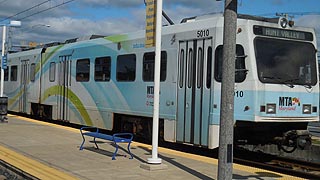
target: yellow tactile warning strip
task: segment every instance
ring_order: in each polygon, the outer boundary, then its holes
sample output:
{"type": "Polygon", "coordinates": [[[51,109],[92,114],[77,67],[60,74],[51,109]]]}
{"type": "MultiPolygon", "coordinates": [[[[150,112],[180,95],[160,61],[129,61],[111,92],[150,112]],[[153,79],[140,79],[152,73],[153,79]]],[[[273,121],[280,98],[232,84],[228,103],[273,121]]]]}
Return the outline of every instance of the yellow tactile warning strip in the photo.
{"type": "Polygon", "coordinates": [[[52,180],[59,180],[63,179],[74,180],[78,178],[76,178],[60,171],[45,165],[39,162],[22,155],[4,147],[0,146],[0,159],[1,159],[6,162],[13,166],[18,168],[31,175],[43,180],[49,179],[52,180]]]}
{"type": "MultiPolygon", "coordinates": [[[[275,178],[273,179],[286,180],[303,180],[303,178],[300,178],[283,174],[270,171],[252,167],[241,165],[234,163],[233,164],[233,169],[239,170],[255,174],[259,174],[264,173],[274,174],[279,176],[279,178],[275,178]]],[[[159,152],[160,152],[177,156],[203,162],[210,164],[216,165],[218,164],[218,160],[216,159],[202,156],[191,154],[186,153],[164,148],[159,147],[159,152]]],[[[34,120],[29,118],[21,117],[16,117],[19,118],[19,119],[35,123],[37,123],[63,129],[74,132],[79,133],[79,130],[77,129],[72,128],[40,121],[34,120]]],[[[59,179],[63,179],[62,177],[58,177],[59,174],[63,175],[64,174],[54,169],[41,164],[43,166],[44,170],[50,171],[49,169],[53,170],[50,174],[54,175],[55,174],[57,176],[53,176],[52,179],[59,179]]],[[[152,146],[136,142],[132,142],[132,146],[141,146],[147,148],[151,150],[152,146]]],[[[50,177],[45,176],[45,178],[41,178],[37,175],[26,171],[30,174],[40,178],[41,179],[51,179],[50,177]]],[[[32,161],[37,162],[35,161],[30,159],[26,161],[24,162],[26,163],[21,163],[28,165],[32,161]]],[[[0,146],[0,157],[2,157],[2,148],[4,148],[0,146]]],[[[25,170],[29,166],[23,167],[22,165],[21,169],[25,170]]],[[[7,161],[9,163],[19,168],[18,166],[7,161]]],[[[27,158],[21,155],[19,155],[23,158],[27,158]]],[[[48,175],[47,171],[44,175],[48,175]]],[[[70,178],[76,179],[75,178],[70,176],[70,178]]],[[[33,169],[39,169],[40,167],[36,168],[33,169]]]]}
{"type": "Polygon", "coordinates": [[[9,117],[11,116],[15,116],[15,118],[16,118],[30,122],[39,124],[46,125],[53,127],[55,127],[60,129],[69,130],[67,131],[77,132],[78,134],[79,130],[74,128],[73,128],[60,125],[49,123],[42,121],[40,121],[24,117],[20,116],[12,115],[8,115],[9,117]]]}

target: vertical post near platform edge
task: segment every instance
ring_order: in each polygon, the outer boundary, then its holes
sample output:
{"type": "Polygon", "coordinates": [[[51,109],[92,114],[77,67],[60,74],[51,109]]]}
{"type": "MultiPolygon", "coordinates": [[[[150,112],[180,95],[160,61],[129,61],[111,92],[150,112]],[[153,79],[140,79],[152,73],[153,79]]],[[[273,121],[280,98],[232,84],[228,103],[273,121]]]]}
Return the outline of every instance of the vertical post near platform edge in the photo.
{"type": "Polygon", "coordinates": [[[147,162],[150,164],[161,164],[161,160],[158,156],[158,144],[159,124],[159,108],[160,76],[160,71],[161,49],[162,19],[162,0],[156,0],[156,31],[155,60],[154,81],[154,99],[153,114],[153,118],[152,139],[152,158],[148,158],[147,162]]]}
{"type": "Polygon", "coordinates": [[[3,28],[2,44],[2,49],[1,64],[1,70],[0,85],[0,97],[3,97],[4,85],[4,74],[3,63],[3,59],[5,55],[6,51],[5,53],[6,47],[5,49],[6,41],[6,25],[4,25],[3,28]]]}
{"type": "Polygon", "coordinates": [[[236,46],[236,39],[237,17],[237,0],[225,0],[224,22],[223,45],[223,54],[222,73],[221,102],[220,119],[219,142],[219,148],[218,171],[218,180],[231,180],[233,175],[232,171],[233,159],[233,143],[234,109],[234,94],[235,72],[236,46]]]}

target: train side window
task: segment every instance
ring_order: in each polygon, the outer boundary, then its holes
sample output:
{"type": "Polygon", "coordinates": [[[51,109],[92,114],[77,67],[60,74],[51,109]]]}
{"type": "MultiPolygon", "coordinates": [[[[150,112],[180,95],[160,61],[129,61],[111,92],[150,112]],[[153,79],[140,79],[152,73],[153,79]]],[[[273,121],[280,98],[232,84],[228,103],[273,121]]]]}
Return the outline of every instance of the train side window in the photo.
{"type": "Polygon", "coordinates": [[[54,82],[55,80],[55,62],[51,62],[50,64],[49,75],[49,80],[50,82],[54,82]]]}
{"type": "Polygon", "coordinates": [[[182,49],[180,53],[180,57],[179,59],[180,63],[178,64],[180,64],[179,69],[179,87],[182,88],[184,84],[184,50],[182,49]]]}
{"type": "Polygon", "coordinates": [[[194,77],[193,66],[194,64],[193,63],[194,59],[193,61],[194,57],[193,59],[193,50],[194,49],[190,48],[188,54],[187,62],[188,70],[187,74],[188,80],[187,87],[190,88],[192,87],[193,83],[193,75],[194,77]]]}
{"type": "Polygon", "coordinates": [[[32,63],[30,67],[30,81],[33,82],[35,81],[35,67],[36,67],[35,63],[32,63]]]}
{"type": "Polygon", "coordinates": [[[90,77],[90,61],[87,57],[86,59],[81,59],[77,60],[76,69],[76,81],[81,82],[88,82],[90,77]]]}
{"type": "Polygon", "coordinates": [[[111,63],[111,57],[99,57],[95,59],[95,73],[94,77],[95,81],[110,81],[111,63]]]}
{"type": "Polygon", "coordinates": [[[128,82],[135,81],[136,75],[136,55],[134,54],[128,54],[124,55],[119,55],[117,58],[117,66],[116,71],[117,69],[116,77],[117,81],[124,82],[128,82]]]}
{"type": "Polygon", "coordinates": [[[18,69],[17,68],[19,67],[15,66],[11,66],[10,80],[13,81],[17,81],[17,73],[18,75],[17,71],[18,69]]]}
{"type": "Polygon", "coordinates": [[[207,54],[207,75],[206,82],[206,86],[208,89],[211,88],[211,80],[212,64],[212,47],[208,47],[207,54]]]}
{"type": "MultiPolygon", "coordinates": [[[[236,55],[237,57],[235,61],[235,82],[238,83],[242,82],[245,80],[247,72],[245,66],[245,57],[244,50],[242,46],[237,44],[236,47],[236,55]]],[[[215,55],[215,70],[214,74],[215,78],[216,81],[221,82],[222,80],[222,69],[223,51],[223,47],[224,46],[220,45],[216,48],[215,55]]]]}
{"type": "Polygon", "coordinates": [[[9,67],[8,66],[5,70],[4,68],[4,81],[8,81],[9,77],[9,69],[8,71],[9,67]]]}
{"type": "Polygon", "coordinates": [[[204,62],[203,56],[203,52],[202,48],[200,48],[198,49],[197,70],[197,86],[198,90],[200,88],[202,88],[203,78],[203,60],[204,62]]]}
{"type": "MultiPolygon", "coordinates": [[[[155,53],[153,52],[149,52],[144,54],[143,63],[143,81],[149,82],[153,82],[154,81],[154,77],[155,59],[155,53]]],[[[164,51],[162,51],[161,54],[161,64],[160,77],[160,81],[162,81],[162,82],[166,80],[167,64],[167,53],[164,51]]]]}

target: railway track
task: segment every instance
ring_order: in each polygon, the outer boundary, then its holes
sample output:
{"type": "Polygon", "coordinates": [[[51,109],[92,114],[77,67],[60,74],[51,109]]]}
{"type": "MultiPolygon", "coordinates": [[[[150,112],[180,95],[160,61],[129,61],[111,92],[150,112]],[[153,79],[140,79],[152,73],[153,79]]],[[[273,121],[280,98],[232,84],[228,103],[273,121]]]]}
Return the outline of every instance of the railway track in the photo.
{"type": "Polygon", "coordinates": [[[308,129],[313,136],[320,137],[320,123],[309,123],[308,128],[308,129]]]}
{"type": "Polygon", "coordinates": [[[299,160],[288,158],[271,155],[259,152],[259,153],[255,152],[251,152],[244,150],[238,149],[233,153],[235,154],[234,158],[234,162],[245,165],[255,167],[272,171],[290,175],[307,179],[320,179],[320,163],[317,163],[299,160]]]}

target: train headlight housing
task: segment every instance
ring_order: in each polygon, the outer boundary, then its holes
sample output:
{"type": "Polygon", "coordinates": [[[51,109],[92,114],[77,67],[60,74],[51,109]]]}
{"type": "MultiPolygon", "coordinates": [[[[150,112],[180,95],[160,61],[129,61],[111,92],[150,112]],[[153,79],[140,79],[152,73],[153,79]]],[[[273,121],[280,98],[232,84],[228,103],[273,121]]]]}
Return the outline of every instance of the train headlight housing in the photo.
{"type": "Polygon", "coordinates": [[[269,114],[275,114],[276,112],[276,104],[267,104],[266,109],[266,113],[269,114]]]}
{"type": "Polygon", "coordinates": [[[311,114],[312,110],[311,104],[303,104],[302,113],[305,114],[311,114]]]}

